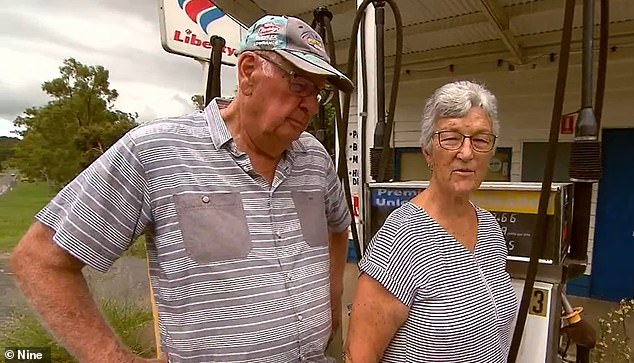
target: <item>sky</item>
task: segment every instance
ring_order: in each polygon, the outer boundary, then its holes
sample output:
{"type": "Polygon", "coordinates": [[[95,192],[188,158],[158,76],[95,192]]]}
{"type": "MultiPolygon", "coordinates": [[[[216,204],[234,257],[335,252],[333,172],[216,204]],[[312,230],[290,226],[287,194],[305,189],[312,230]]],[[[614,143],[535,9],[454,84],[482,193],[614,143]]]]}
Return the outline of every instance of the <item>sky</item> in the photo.
{"type": "MultiPolygon", "coordinates": [[[[192,58],[168,53],[161,47],[159,16],[159,0],[22,0],[0,7],[0,136],[15,136],[13,122],[27,107],[44,105],[50,100],[41,88],[42,83],[59,77],[59,69],[64,59],[71,57],[86,65],[100,65],[109,71],[110,86],[118,91],[119,96],[114,105],[117,110],[139,114],[139,122],[161,117],[182,115],[193,111],[194,107],[190,99],[193,94],[204,94],[204,76],[201,64],[192,58]]],[[[235,68],[223,66],[222,95],[231,95],[235,87],[235,68]]]]}

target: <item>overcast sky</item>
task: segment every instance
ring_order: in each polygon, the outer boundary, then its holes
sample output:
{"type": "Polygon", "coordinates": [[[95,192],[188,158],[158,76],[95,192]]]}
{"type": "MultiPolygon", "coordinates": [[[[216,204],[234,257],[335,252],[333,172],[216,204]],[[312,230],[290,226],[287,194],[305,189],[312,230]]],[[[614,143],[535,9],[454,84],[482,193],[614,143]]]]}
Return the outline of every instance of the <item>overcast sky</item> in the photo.
{"type": "MultiPolygon", "coordinates": [[[[181,115],[192,111],[191,95],[204,93],[202,66],[194,59],[165,52],[161,46],[159,22],[159,0],[23,0],[5,4],[0,10],[0,136],[13,136],[13,120],[28,107],[45,105],[49,99],[41,89],[41,83],[59,77],[59,69],[64,59],[71,57],[86,65],[103,65],[110,73],[110,86],[119,92],[119,97],[115,104],[115,108],[125,112],[138,112],[140,122],[158,117],[181,115]]],[[[223,67],[223,94],[231,94],[235,86],[235,75],[232,68],[223,67]]]]}

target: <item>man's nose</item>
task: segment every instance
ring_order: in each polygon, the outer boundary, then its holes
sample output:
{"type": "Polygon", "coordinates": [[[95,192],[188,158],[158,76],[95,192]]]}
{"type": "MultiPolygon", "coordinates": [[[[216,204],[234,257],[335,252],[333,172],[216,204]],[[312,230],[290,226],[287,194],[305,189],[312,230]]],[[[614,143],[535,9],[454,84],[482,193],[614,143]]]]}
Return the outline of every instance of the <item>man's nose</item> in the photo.
{"type": "Polygon", "coordinates": [[[319,103],[316,95],[310,95],[308,96],[302,97],[300,102],[300,106],[309,116],[310,117],[314,116],[318,111],[319,109],[319,103]]]}

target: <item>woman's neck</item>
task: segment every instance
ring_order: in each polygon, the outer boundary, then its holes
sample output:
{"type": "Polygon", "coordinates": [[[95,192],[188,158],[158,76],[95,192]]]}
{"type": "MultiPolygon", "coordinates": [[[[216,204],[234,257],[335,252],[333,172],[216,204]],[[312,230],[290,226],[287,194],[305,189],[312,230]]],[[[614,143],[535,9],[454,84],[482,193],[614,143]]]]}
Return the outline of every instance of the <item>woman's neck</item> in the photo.
{"type": "Polygon", "coordinates": [[[441,189],[431,183],[427,189],[414,198],[413,202],[432,214],[436,215],[440,215],[448,217],[459,217],[474,213],[473,212],[473,208],[468,195],[456,195],[441,189]]]}

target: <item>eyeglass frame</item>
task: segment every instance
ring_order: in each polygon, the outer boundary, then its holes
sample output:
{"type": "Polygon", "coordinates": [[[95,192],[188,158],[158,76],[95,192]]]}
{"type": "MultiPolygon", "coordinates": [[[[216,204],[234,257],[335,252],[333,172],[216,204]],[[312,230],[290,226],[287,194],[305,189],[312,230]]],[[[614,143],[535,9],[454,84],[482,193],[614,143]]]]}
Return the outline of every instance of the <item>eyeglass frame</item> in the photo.
{"type": "Polygon", "coordinates": [[[323,87],[319,87],[311,80],[305,76],[294,71],[288,69],[275,61],[264,55],[260,52],[253,52],[260,57],[264,59],[275,66],[280,70],[290,77],[289,82],[289,90],[294,94],[300,97],[308,97],[312,95],[316,97],[319,104],[324,105],[328,104],[334,97],[336,90],[331,86],[327,84],[323,87]],[[290,90],[291,82],[298,78],[305,79],[313,85],[316,92],[311,92],[310,94],[302,95],[290,90]],[[328,92],[326,97],[321,97],[321,93],[325,91],[328,92]]]}
{"type": "Polygon", "coordinates": [[[445,150],[451,151],[455,151],[460,149],[463,147],[465,139],[469,138],[471,142],[470,143],[471,149],[476,152],[485,153],[492,151],[494,149],[498,136],[492,133],[488,132],[479,132],[475,134],[471,135],[467,135],[455,130],[439,130],[432,134],[438,136],[438,143],[441,148],[445,150]],[[446,132],[450,132],[458,134],[462,136],[462,139],[459,145],[455,148],[448,148],[444,146],[441,140],[441,134],[446,132]],[[489,149],[487,150],[478,149],[474,146],[473,137],[480,135],[485,135],[490,136],[493,138],[489,149]]]}

